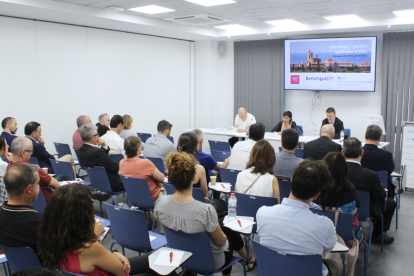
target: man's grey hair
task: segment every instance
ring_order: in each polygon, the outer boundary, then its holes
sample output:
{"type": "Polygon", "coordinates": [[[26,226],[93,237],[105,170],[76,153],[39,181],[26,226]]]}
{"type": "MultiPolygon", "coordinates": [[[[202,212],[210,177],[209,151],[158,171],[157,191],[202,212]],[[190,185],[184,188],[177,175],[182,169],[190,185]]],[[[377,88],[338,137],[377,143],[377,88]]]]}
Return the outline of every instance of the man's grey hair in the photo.
{"type": "Polygon", "coordinates": [[[367,140],[376,141],[382,140],[381,139],[383,132],[381,128],[377,125],[371,125],[367,127],[365,135],[367,140]]]}
{"type": "MultiPolygon", "coordinates": [[[[6,173],[4,177],[5,186],[9,197],[15,199],[20,199],[24,192],[25,188],[29,185],[35,184],[36,180],[36,174],[39,168],[38,166],[30,164],[20,163],[12,165],[6,173]]],[[[17,138],[13,140],[17,140],[17,138]]]]}
{"type": "Polygon", "coordinates": [[[89,116],[85,115],[82,115],[78,117],[76,122],[78,127],[78,128],[85,124],[86,121],[89,116]]]}
{"type": "Polygon", "coordinates": [[[195,129],[191,131],[196,135],[198,142],[200,142],[203,137],[203,133],[202,130],[198,129],[195,129]]]}
{"type": "Polygon", "coordinates": [[[14,139],[11,145],[11,151],[13,155],[17,155],[21,152],[25,150],[29,149],[30,145],[32,144],[31,140],[25,137],[18,137],[14,139]]]}
{"type": "Polygon", "coordinates": [[[102,113],[104,114],[100,114],[98,118],[98,122],[100,122],[106,115],[110,116],[106,113],[102,113]]]}
{"type": "Polygon", "coordinates": [[[97,127],[92,125],[88,125],[90,124],[86,125],[83,125],[80,130],[80,135],[83,141],[86,142],[90,140],[92,136],[96,135],[97,133],[97,127]]]}
{"type": "Polygon", "coordinates": [[[352,137],[343,142],[343,150],[345,157],[345,158],[356,159],[360,157],[362,152],[362,145],[358,138],[352,137]]]}

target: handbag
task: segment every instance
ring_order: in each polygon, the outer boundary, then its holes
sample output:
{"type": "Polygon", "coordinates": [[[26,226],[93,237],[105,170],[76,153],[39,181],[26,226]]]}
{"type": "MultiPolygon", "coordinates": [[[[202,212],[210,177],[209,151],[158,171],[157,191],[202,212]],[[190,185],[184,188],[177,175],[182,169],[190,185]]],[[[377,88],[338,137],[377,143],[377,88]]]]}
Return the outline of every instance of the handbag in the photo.
{"type": "Polygon", "coordinates": [[[220,218],[224,218],[228,213],[227,204],[224,200],[218,199],[209,199],[206,203],[213,205],[217,213],[219,219],[220,218]]]}

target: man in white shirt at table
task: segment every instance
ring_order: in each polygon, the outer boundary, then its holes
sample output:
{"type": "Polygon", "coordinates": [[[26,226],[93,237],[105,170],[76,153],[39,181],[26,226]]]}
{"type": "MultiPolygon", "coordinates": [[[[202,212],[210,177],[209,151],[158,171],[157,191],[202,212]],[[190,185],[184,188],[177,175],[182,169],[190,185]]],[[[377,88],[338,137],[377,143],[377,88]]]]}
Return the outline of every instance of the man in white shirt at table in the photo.
{"type": "Polygon", "coordinates": [[[119,115],[114,115],[111,120],[110,125],[110,129],[106,134],[101,137],[109,147],[110,148],[109,153],[109,155],[121,154],[125,157],[126,157],[124,147],[124,139],[122,139],[119,135],[123,129],[124,124],[123,117],[119,115]]]}
{"type": "MultiPolygon", "coordinates": [[[[235,116],[235,120],[234,127],[237,128],[237,132],[240,133],[248,133],[251,125],[256,123],[256,119],[255,118],[252,114],[248,113],[244,107],[240,107],[238,110],[238,114],[235,116]]],[[[239,139],[238,138],[238,137],[233,137],[229,139],[229,143],[231,147],[232,149],[234,145],[239,139]]],[[[244,137],[243,140],[245,140],[244,137]]]]}
{"type": "MultiPolygon", "coordinates": [[[[292,189],[289,198],[284,198],[281,204],[270,206],[264,206],[259,209],[256,216],[257,220],[257,232],[260,237],[260,244],[281,254],[304,255],[321,255],[321,260],[323,253],[328,253],[333,249],[336,244],[337,239],[334,225],[332,221],[326,217],[312,213],[309,209],[309,204],[318,197],[322,189],[330,183],[331,177],[328,167],[324,161],[319,161],[305,160],[298,165],[291,180],[291,185],[292,189]]],[[[342,264],[336,260],[328,259],[323,259],[322,270],[322,276],[330,275],[335,276],[342,275],[342,264]]]]}

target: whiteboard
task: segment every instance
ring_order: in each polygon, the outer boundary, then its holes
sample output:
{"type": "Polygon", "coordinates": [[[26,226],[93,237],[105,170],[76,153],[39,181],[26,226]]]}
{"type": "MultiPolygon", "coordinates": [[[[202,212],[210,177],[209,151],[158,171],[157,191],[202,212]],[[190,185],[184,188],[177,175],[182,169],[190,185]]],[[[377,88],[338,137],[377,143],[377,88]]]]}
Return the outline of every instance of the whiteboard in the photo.
{"type": "Polygon", "coordinates": [[[414,188],[414,122],[403,122],[402,152],[401,157],[401,164],[406,165],[405,174],[403,181],[403,188],[407,187],[408,188],[414,188]]]}

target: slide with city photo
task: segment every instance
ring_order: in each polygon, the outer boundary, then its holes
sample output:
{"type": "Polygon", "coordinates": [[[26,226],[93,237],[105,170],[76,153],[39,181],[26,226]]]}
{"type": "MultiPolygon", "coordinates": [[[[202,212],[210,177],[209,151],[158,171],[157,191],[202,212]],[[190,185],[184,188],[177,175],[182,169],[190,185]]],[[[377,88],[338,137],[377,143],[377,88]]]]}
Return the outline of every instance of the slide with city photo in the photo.
{"type": "Polygon", "coordinates": [[[354,37],[350,38],[335,38],[313,39],[285,40],[285,89],[290,90],[325,90],[348,91],[375,91],[375,76],[376,44],[376,37],[354,37]]]}

